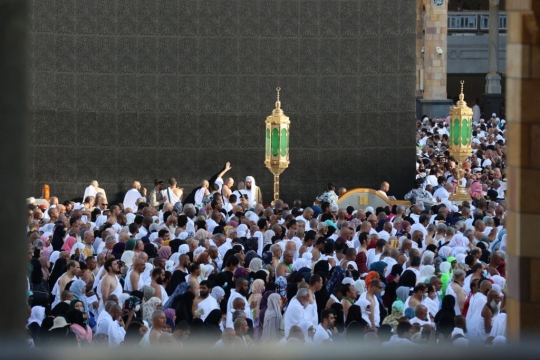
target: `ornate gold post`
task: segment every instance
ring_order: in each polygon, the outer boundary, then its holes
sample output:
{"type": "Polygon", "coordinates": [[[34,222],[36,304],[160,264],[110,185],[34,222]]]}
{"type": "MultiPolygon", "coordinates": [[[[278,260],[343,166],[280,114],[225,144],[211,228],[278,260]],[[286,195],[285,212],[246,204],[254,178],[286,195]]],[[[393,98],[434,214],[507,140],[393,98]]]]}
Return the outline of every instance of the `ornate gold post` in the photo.
{"type": "Polygon", "coordinates": [[[459,96],[459,100],[454,108],[450,109],[450,152],[458,164],[458,185],[455,191],[453,200],[458,202],[467,200],[471,200],[470,195],[462,185],[463,171],[463,163],[471,154],[472,126],[472,109],[468,107],[464,99],[463,86],[464,82],[462,79],[461,84],[461,92],[459,96]]]}
{"type": "Polygon", "coordinates": [[[268,116],[265,122],[266,124],[265,165],[274,175],[274,199],[272,202],[272,206],[279,197],[279,175],[289,166],[289,131],[290,121],[281,108],[280,98],[279,97],[281,88],[276,88],[277,94],[277,100],[275,104],[275,108],[270,116],[268,116]]]}

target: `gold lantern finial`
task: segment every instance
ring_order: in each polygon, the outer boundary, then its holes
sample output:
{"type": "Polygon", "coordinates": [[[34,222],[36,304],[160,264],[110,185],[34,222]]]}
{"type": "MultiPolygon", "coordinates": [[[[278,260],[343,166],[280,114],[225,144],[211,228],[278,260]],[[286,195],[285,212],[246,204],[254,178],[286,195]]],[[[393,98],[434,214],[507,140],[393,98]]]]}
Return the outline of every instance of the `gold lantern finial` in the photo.
{"type": "Polygon", "coordinates": [[[461,87],[461,92],[460,90],[459,100],[457,104],[457,107],[466,107],[466,102],[464,100],[464,95],[463,91],[464,85],[464,80],[462,80],[460,81],[461,87]]]}
{"type": "Polygon", "coordinates": [[[283,110],[281,109],[280,94],[281,88],[279,87],[276,88],[277,95],[277,99],[275,104],[275,108],[273,112],[274,115],[278,115],[283,114],[283,110]]]}

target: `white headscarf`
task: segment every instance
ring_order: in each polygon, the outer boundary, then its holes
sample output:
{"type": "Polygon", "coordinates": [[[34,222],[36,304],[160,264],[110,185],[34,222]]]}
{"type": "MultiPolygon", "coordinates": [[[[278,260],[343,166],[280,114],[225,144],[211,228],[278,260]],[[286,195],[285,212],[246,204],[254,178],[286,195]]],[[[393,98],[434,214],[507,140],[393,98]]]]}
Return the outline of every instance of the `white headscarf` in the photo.
{"type": "Polygon", "coordinates": [[[27,328],[31,323],[36,322],[41,328],[41,325],[45,317],[45,308],[41,306],[34,306],[31,311],[31,315],[27,322],[27,328]]]}
{"type": "Polygon", "coordinates": [[[425,265],[420,271],[419,275],[417,278],[416,284],[422,283],[426,281],[426,279],[432,277],[430,276],[434,275],[435,270],[434,266],[430,265],[425,265]]]}
{"type": "Polygon", "coordinates": [[[432,265],[433,263],[434,256],[435,256],[434,252],[430,251],[431,250],[427,250],[422,254],[421,263],[423,265],[432,265]],[[425,259],[430,259],[427,264],[424,264],[424,260],[427,260],[425,259]]]}
{"type": "Polygon", "coordinates": [[[187,254],[189,251],[189,245],[185,244],[183,244],[179,246],[179,248],[178,252],[180,255],[185,254],[187,254]]]}
{"type": "Polygon", "coordinates": [[[457,259],[457,255],[463,254],[467,251],[466,248],[457,246],[459,247],[454,247],[452,251],[452,256],[456,257],[457,259]]]}
{"type": "Polygon", "coordinates": [[[60,253],[59,251],[53,251],[50,256],[49,260],[51,264],[56,264],[54,263],[58,260],[60,253]]]}
{"type": "Polygon", "coordinates": [[[250,202],[253,206],[257,204],[257,192],[256,183],[254,177],[250,176],[247,176],[245,180],[245,182],[251,181],[251,188],[249,191],[246,187],[246,190],[250,192],[250,202]]]}
{"type": "Polygon", "coordinates": [[[271,230],[267,230],[264,235],[264,246],[266,246],[268,244],[272,244],[272,237],[276,236],[275,235],[275,232],[271,230]]]}
{"type": "Polygon", "coordinates": [[[82,252],[85,248],[85,245],[81,243],[77,242],[76,242],[72,248],[70,252],[70,256],[74,255],[76,250],[78,249],[80,250],[80,254],[82,254],[82,252]]]}
{"type": "MultiPolygon", "coordinates": [[[[371,305],[370,301],[366,299],[360,299],[358,302],[361,309],[362,318],[369,324],[371,323],[371,321],[369,317],[369,314],[367,314],[367,307],[371,305]]],[[[370,311],[373,311],[373,309],[370,309],[370,311]]]]}
{"type": "Polygon", "coordinates": [[[175,252],[177,253],[172,254],[168,261],[171,261],[172,263],[173,269],[179,266],[179,258],[181,254],[179,252],[175,252]]]}
{"type": "Polygon", "coordinates": [[[439,255],[444,256],[442,257],[446,258],[450,257],[452,252],[452,248],[448,246],[442,246],[439,250],[439,255]]]}
{"type": "Polygon", "coordinates": [[[440,268],[440,272],[444,274],[450,274],[451,264],[445,261],[446,262],[442,262],[439,267],[440,268]]]}
{"type": "Polygon", "coordinates": [[[354,283],[355,290],[356,290],[358,295],[361,295],[365,290],[365,281],[360,279],[354,283]]]}
{"type": "Polygon", "coordinates": [[[254,258],[250,261],[249,265],[249,269],[250,271],[255,273],[261,269],[262,265],[262,260],[259,258],[254,258]]]}
{"type": "Polygon", "coordinates": [[[133,263],[135,255],[134,251],[128,250],[122,254],[121,261],[123,261],[127,267],[128,268],[130,268],[133,263]]]}
{"type": "Polygon", "coordinates": [[[264,319],[264,323],[262,337],[262,341],[273,341],[277,340],[281,337],[279,331],[280,326],[282,318],[281,309],[281,298],[279,294],[275,293],[269,296],[267,302],[267,308],[264,319]]]}
{"type": "Polygon", "coordinates": [[[130,294],[124,293],[123,293],[118,296],[118,305],[122,308],[123,308],[125,301],[130,298],[130,294]]]}

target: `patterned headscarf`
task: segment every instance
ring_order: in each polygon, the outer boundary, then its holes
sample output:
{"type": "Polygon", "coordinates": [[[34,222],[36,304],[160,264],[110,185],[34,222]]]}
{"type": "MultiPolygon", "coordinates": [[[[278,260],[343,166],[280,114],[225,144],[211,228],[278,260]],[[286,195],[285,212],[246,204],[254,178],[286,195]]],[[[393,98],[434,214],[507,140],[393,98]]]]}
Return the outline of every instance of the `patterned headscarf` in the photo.
{"type": "Polygon", "coordinates": [[[276,288],[276,293],[278,293],[282,296],[286,298],[287,294],[287,282],[285,277],[281,276],[280,276],[275,279],[276,288]]]}

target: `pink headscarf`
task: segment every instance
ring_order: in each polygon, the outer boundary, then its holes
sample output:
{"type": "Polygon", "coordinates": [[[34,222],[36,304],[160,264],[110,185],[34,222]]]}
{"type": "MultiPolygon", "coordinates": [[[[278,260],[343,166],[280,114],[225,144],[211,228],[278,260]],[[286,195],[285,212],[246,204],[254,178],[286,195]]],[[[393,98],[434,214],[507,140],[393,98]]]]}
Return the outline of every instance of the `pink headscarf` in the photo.
{"type": "Polygon", "coordinates": [[[70,253],[73,246],[76,242],[76,238],[71,236],[65,240],[65,241],[61,249],[66,251],[66,252],[70,253]]]}
{"type": "MultiPolygon", "coordinates": [[[[48,269],[47,264],[49,261],[49,257],[44,255],[38,259],[41,264],[42,270],[43,279],[48,280],[50,275],[49,268],[48,269]]],[[[50,254],[50,249],[49,251],[49,256],[50,254]]],[[[45,249],[42,251],[45,252],[45,249]]]]}
{"type": "Polygon", "coordinates": [[[170,257],[172,253],[171,248],[170,246],[162,246],[158,251],[158,255],[166,260],[168,260],[170,257]]]}
{"type": "Polygon", "coordinates": [[[48,246],[47,243],[48,239],[49,241],[49,236],[43,235],[40,238],[40,239],[42,243],[44,248],[48,246]]]}
{"type": "Polygon", "coordinates": [[[48,259],[46,260],[50,259],[50,257],[52,253],[52,251],[48,248],[44,247],[42,251],[43,253],[43,257],[45,257],[48,259]]]}

